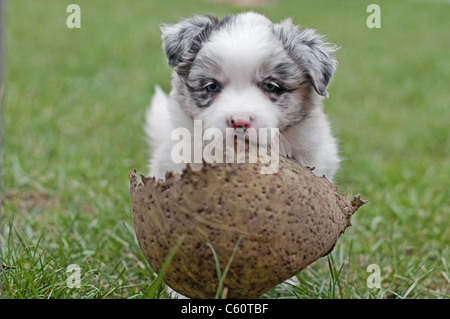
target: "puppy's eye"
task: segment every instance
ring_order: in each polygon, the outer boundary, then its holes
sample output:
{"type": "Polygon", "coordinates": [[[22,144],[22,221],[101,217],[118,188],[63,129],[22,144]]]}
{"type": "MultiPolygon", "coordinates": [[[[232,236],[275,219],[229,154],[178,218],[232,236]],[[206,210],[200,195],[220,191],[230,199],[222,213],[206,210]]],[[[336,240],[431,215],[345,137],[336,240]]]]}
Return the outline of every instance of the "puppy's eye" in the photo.
{"type": "Polygon", "coordinates": [[[267,82],[263,84],[263,90],[269,93],[281,93],[282,91],[281,87],[276,83],[274,82],[267,82]]]}
{"type": "Polygon", "coordinates": [[[220,85],[216,84],[218,83],[210,82],[212,83],[208,83],[205,87],[206,91],[209,93],[216,93],[220,91],[221,89],[220,85]]]}

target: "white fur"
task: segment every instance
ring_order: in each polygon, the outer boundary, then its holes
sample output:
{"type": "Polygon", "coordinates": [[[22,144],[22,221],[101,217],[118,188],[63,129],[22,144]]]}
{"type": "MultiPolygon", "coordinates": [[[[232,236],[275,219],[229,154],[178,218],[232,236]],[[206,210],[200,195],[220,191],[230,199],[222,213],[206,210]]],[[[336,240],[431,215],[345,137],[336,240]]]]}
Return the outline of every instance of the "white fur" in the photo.
{"type": "MultiPolygon", "coordinates": [[[[145,130],[148,136],[152,154],[150,162],[150,176],[164,179],[165,173],[169,171],[180,173],[185,164],[175,164],[171,158],[171,150],[177,141],[171,141],[171,132],[176,128],[183,127],[193,131],[194,120],[199,119],[203,121],[203,129],[214,127],[224,131],[228,126],[228,119],[232,116],[247,116],[252,118],[252,126],[259,128],[279,128],[281,135],[281,155],[292,157],[300,163],[315,168],[313,172],[319,176],[325,175],[331,181],[339,165],[339,160],[336,140],[332,135],[330,125],[322,109],[321,97],[314,91],[306,117],[295,122],[270,100],[266,94],[255,83],[262,64],[268,60],[292,60],[282,46],[280,41],[274,41],[272,22],[263,16],[255,13],[239,14],[231,25],[212,33],[209,39],[202,46],[195,60],[204,58],[219,59],[220,71],[213,76],[224,85],[223,89],[208,107],[199,108],[191,101],[179,96],[187,96],[181,76],[174,71],[171,93],[169,97],[157,86],[149,108],[146,114],[146,123],[145,130]]],[[[203,72],[206,72],[204,67],[197,67],[194,61],[186,81],[190,81],[203,72]]],[[[171,27],[164,27],[171,32],[167,37],[175,35],[177,29],[176,25],[171,27]]],[[[292,106],[292,111],[298,106],[292,106]]],[[[198,168],[200,164],[193,164],[198,168]]]]}
{"type": "MultiPolygon", "coordinates": [[[[173,102],[159,86],[155,86],[155,92],[151,100],[150,106],[146,110],[146,123],[144,128],[147,135],[152,154],[149,167],[150,169],[149,176],[164,180],[166,172],[171,171],[175,173],[181,173],[184,164],[175,164],[171,158],[171,151],[176,142],[171,140],[171,134],[175,128],[186,128],[193,132],[193,121],[185,115],[181,108],[173,102]]],[[[192,162],[191,167],[197,169],[201,166],[192,162]]]]}

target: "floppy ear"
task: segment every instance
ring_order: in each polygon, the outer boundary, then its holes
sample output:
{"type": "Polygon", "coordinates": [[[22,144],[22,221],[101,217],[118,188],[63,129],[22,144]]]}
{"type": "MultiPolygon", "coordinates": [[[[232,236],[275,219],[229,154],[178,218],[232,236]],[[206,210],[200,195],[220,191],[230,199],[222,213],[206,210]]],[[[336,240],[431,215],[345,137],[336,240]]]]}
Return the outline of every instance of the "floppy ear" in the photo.
{"type": "Polygon", "coordinates": [[[318,34],[312,29],[306,29],[301,31],[293,24],[291,19],[287,19],[276,25],[274,29],[276,34],[280,39],[289,55],[296,62],[309,74],[312,83],[317,93],[328,98],[327,88],[337,66],[337,62],[333,54],[338,48],[334,45],[324,42],[324,37],[318,34]]]}
{"type": "Polygon", "coordinates": [[[192,18],[184,20],[174,25],[161,25],[163,48],[168,59],[168,63],[178,73],[183,76],[187,76],[190,69],[191,65],[202,46],[203,42],[207,40],[212,30],[219,22],[218,18],[214,16],[196,16],[192,18]]]}

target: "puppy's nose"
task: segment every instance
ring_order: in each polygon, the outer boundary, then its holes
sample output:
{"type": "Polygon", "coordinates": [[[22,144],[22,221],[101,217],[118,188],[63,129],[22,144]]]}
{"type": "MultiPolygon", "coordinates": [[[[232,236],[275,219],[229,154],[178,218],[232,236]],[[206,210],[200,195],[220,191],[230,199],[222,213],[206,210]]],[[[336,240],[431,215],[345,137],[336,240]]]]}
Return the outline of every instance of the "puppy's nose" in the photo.
{"type": "Polygon", "coordinates": [[[251,117],[247,116],[233,116],[229,118],[229,126],[234,129],[241,128],[244,130],[246,130],[251,127],[251,121],[252,121],[251,117]]]}

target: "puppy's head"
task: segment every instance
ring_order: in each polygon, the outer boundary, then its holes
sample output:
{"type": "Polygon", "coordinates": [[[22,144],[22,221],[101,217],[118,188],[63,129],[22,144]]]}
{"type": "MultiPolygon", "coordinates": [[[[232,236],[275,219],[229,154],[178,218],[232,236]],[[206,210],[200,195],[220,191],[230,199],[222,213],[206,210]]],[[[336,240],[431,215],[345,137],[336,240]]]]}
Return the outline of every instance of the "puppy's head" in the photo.
{"type": "Polygon", "coordinates": [[[321,36],[310,29],[300,31],[289,18],[278,24],[274,24],[264,16],[251,12],[225,17],[222,21],[213,16],[197,16],[174,25],[166,25],[162,27],[163,46],[170,66],[175,69],[172,95],[192,118],[203,120],[204,128],[213,127],[224,130],[228,127],[277,128],[282,130],[301,121],[315,104],[318,97],[328,95],[327,88],[337,64],[333,54],[336,48],[324,42],[321,36]]]}

